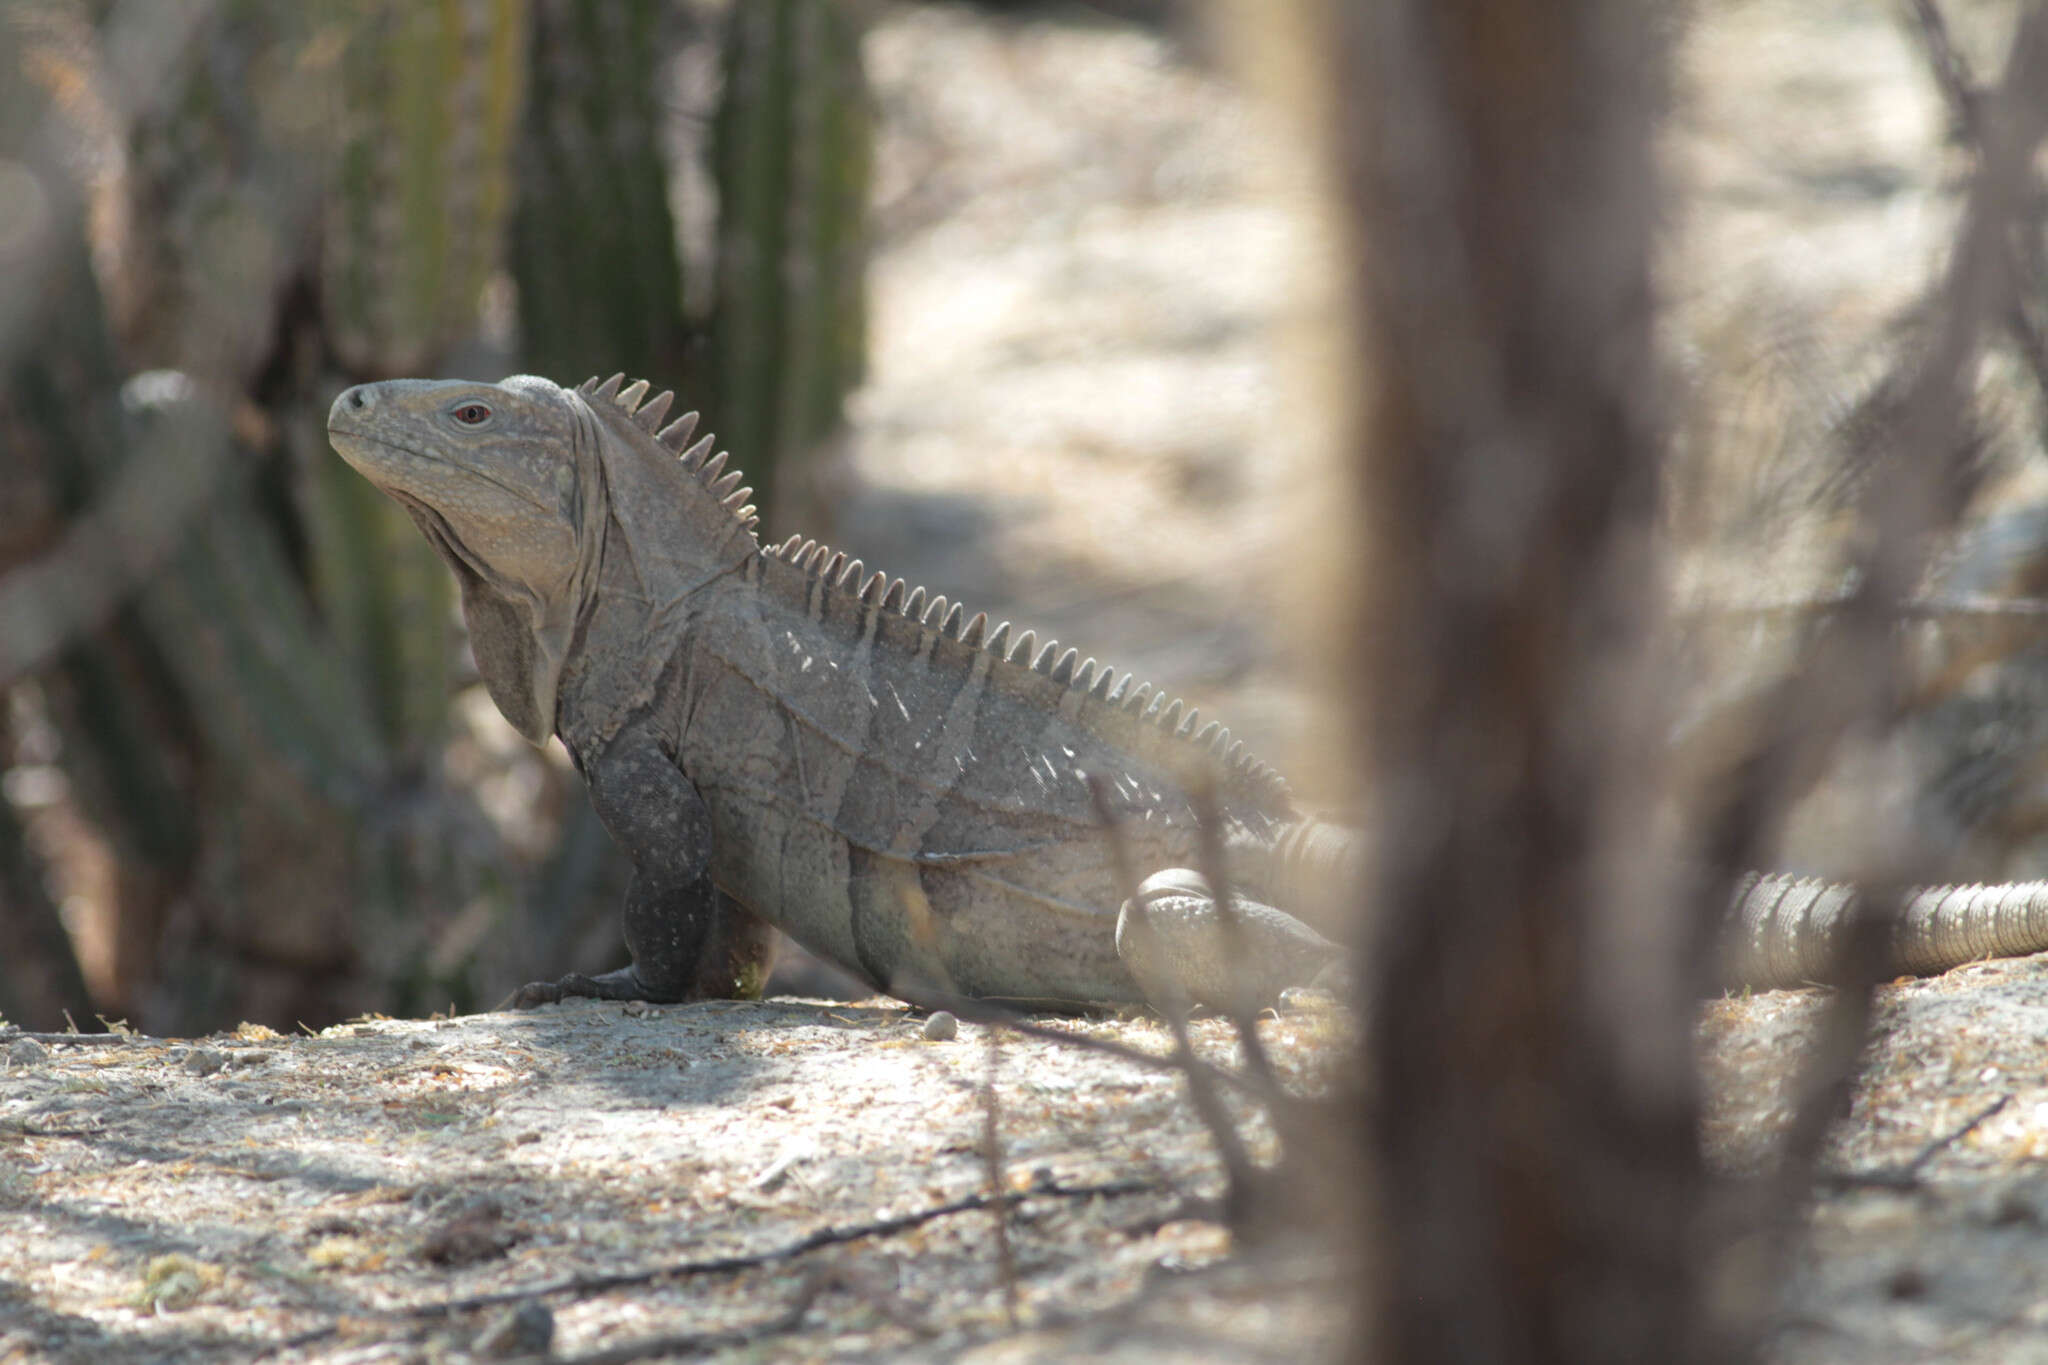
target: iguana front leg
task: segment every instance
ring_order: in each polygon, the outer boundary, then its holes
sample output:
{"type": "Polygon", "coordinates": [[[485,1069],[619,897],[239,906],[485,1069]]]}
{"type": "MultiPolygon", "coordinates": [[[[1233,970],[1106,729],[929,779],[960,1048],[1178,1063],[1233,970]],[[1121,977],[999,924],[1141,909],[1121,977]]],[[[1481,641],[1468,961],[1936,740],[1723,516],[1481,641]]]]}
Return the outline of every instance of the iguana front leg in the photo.
{"type": "Polygon", "coordinates": [[[531,982],[513,993],[499,1008],[519,1009],[575,997],[665,1002],[758,995],[772,955],[773,936],[767,925],[714,886],[711,879],[712,832],[709,810],[697,790],[651,738],[630,732],[620,736],[584,766],[592,801],[610,836],[635,865],[623,908],[623,930],[632,965],[594,977],[573,973],[552,982],[531,982]]]}

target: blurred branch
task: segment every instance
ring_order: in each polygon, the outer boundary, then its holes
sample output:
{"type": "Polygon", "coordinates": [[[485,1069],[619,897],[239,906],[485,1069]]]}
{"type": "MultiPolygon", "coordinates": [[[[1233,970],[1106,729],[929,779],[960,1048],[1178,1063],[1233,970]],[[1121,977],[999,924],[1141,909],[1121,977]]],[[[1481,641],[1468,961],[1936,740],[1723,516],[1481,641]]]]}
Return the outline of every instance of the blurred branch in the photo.
{"type": "MultiPolygon", "coordinates": [[[[1241,1229],[1251,1221],[1255,1172],[1235,1122],[1207,1070],[1202,1067],[1194,1051],[1188,1025],[1188,1004],[1170,976],[1160,984],[1173,998],[1152,1000],[1153,1006],[1164,1015],[1174,1038],[1174,1061],[1186,1077],[1192,1107],[1215,1144],[1224,1167],[1226,1186],[1223,1203],[1227,1222],[1241,1229]]],[[[1089,774],[1087,781],[1096,817],[1110,846],[1118,896],[1132,913],[1133,932],[1146,936],[1154,932],[1147,916],[1126,833],[1111,804],[1107,783],[1097,774],[1089,774]]]]}
{"type": "MultiPolygon", "coordinates": [[[[231,448],[224,422],[199,419],[200,403],[178,404],[183,420],[165,424],[164,437],[145,457],[125,461],[96,501],[69,522],[60,544],[39,559],[0,576],[0,688],[51,663],[70,642],[102,625],[123,600],[170,559],[199,511],[211,500],[217,477],[231,448]]],[[[140,376],[130,383],[190,388],[182,376],[161,372],[140,376]]]]}
{"type": "MultiPolygon", "coordinates": [[[[1848,609],[1858,598],[1854,590],[1839,593],[1741,601],[1696,601],[1677,606],[1673,614],[1679,622],[1811,620],[1848,609]]],[[[1885,608],[1896,621],[1964,618],[2048,620],[2048,598],[2006,598],[1981,593],[1946,597],[1917,597],[1888,603],[1885,608]]]]}
{"type": "Polygon", "coordinates": [[[0,797],[0,943],[7,947],[0,955],[0,1016],[26,1028],[54,1027],[68,1015],[72,1020],[92,1018],[92,1005],[70,939],[10,803],[0,797]]]}
{"type": "MultiPolygon", "coordinates": [[[[1223,835],[1224,823],[1213,779],[1207,775],[1189,792],[1199,837],[1200,869],[1213,894],[1227,958],[1238,964],[1252,959],[1228,874],[1223,835]]],[[[1277,1075],[1258,1031],[1258,1005],[1247,989],[1234,990],[1227,1013],[1244,1049],[1247,1070],[1256,1084],[1272,1093],[1281,1093],[1277,1075]]],[[[1235,985],[1244,986],[1242,977],[1235,985]]]]}
{"type": "Polygon", "coordinates": [[[1974,145],[1980,141],[1982,129],[1979,89],[1962,56],[1953,44],[1944,18],[1933,0],[1908,0],[1924,52],[1958,129],[1974,145]]]}
{"type": "Polygon", "coordinates": [[[983,1113],[982,1153],[988,1188],[999,1279],[1002,1287],[1006,1323],[1013,1332],[1017,1328],[1020,1300],[1018,1266],[1009,1226],[1010,1203],[1003,1198],[1007,1188],[1005,1152],[1002,1137],[999,1087],[1002,1053],[1000,1025],[985,1028],[986,1067],[981,1090],[983,1113]]]}
{"type": "Polygon", "coordinates": [[[1162,1056],[1110,1039],[1036,1022],[1016,1007],[1000,1002],[892,981],[890,994],[919,1010],[950,1012],[962,1021],[1009,1028],[1018,1034],[1109,1056],[1153,1072],[1187,1074],[1198,1071],[1205,1084],[1230,1087],[1250,1099],[1272,1106],[1288,1105],[1293,1099],[1284,1091],[1269,1091],[1245,1075],[1196,1059],[1189,1061],[1174,1055],[1162,1056]]]}
{"type": "Polygon", "coordinates": [[[1373,865],[1361,896],[1375,918],[1359,959],[1373,1100],[1357,1112],[1374,1196],[1369,1290],[1359,1304],[1360,1361],[1726,1359],[1695,1232],[1704,1204],[1688,938],[1653,829],[1668,724],[1645,644],[1658,602],[1652,547],[1664,456],[1650,263],[1656,192],[1653,144],[1667,63],[1652,8],[1616,0],[1505,7],[1480,0],[1386,0],[1322,8],[1340,206],[1350,222],[1354,512],[1365,546],[1348,683],[1360,700],[1361,780],[1372,811],[1373,865]]]}
{"type": "MultiPolygon", "coordinates": [[[[1870,536],[1852,575],[1857,586],[1843,606],[1840,624],[1789,686],[1795,695],[1775,713],[1812,723],[1813,730],[1772,736],[1789,752],[1815,734],[1882,733],[1896,721],[1903,690],[1890,636],[1895,603],[1907,598],[1921,571],[1921,547],[1959,516],[1975,481],[1956,475],[1971,372],[1985,327],[2020,286],[2009,232],[2031,198],[2032,161],[2048,129],[2048,7],[2029,6],[2018,25],[2000,88],[1983,108],[1979,132],[1981,155],[1943,284],[1934,301],[1933,343],[1918,361],[1887,457],[1865,489],[1862,512],[1870,536]]],[[[1928,880],[1921,853],[1903,839],[1880,843],[1886,863],[1865,879],[1867,899],[1840,951],[1834,978],[1838,987],[1803,1069],[1800,1100],[1781,1150],[1777,1206],[1788,1220],[1804,1207],[1827,1131],[1846,1106],[1900,905],[1912,882],[1928,880]]]]}
{"type": "MultiPolygon", "coordinates": [[[[1980,89],[1970,72],[1966,59],[1953,43],[1943,16],[1934,0],[1909,0],[1923,51],[1956,126],[1967,143],[1981,155],[1986,149],[1987,128],[1980,89]]],[[[2026,306],[2029,275],[2018,248],[2017,229],[2039,229],[2040,196],[2031,192],[2031,171],[2020,171],[2032,208],[2024,214],[2015,214],[2011,227],[2016,231],[2005,238],[2005,267],[2015,287],[2002,316],[2005,327],[2027,363],[2042,397],[2048,400],[2048,341],[2026,306]]]]}
{"type": "MultiPolygon", "coordinates": [[[[0,204],[0,342],[0,374],[9,374],[38,336],[37,320],[44,309],[63,302],[48,286],[64,276],[56,267],[58,255],[80,230],[86,207],[84,190],[74,171],[79,161],[77,129],[61,101],[52,100],[19,146],[20,162],[10,167],[0,146],[0,168],[7,182],[0,204]]],[[[122,0],[100,29],[99,94],[117,94],[122,104],[112,112],[122,120],[122,129],[174,93],[189,49],[212,15],[215,0],[122,0]]],[[[26,65],[34,54],[28,37],[34,21],[28,6],[17,3],[0,13],[13,64],[26,65]]],[[[82,89],[82,72],[70,72],[68,85],[82,89]]],[[[31,72],[20,71],[25,85],[31,72]]]]}

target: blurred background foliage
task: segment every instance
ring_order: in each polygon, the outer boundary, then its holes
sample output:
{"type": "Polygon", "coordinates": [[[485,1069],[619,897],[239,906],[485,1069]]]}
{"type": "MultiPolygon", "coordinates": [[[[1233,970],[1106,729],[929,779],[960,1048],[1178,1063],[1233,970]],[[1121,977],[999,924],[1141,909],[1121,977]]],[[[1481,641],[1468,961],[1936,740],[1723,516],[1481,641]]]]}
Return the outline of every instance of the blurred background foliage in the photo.
{"type": "Polygon", "coordinates": [[[628,369],[679,388],[719,431],[750,436],[754,482],[830,440],[861,363],[863,222],[870,142],[857,7],[842,0],[680,5],[651,0],[168,0],[164,3],[7,0],[0,12],[0,500],[0,758],[10,795],[0,811],[0,1014],[31,1028],[120,1016],[157,1033],[192,1034],[251,1020],[286,1028],[359,1014],[485,1008],[512,983],[611,963],[621,871],[566,762],[510,738],[472,683],[447,573],[398,508],[330,456],[324,414],[341,387],[390,375],[542,373],[571,384],[593,370],[628,369]],[[716,235],[709,279],[684,281],[671,167],[695,159],[716,235]],[[674,149],[661,93],[682,66],[715,82],[716,136],[674,149]],[[716,367],[703,363],[709,335],[733,339],[716,367]]]}

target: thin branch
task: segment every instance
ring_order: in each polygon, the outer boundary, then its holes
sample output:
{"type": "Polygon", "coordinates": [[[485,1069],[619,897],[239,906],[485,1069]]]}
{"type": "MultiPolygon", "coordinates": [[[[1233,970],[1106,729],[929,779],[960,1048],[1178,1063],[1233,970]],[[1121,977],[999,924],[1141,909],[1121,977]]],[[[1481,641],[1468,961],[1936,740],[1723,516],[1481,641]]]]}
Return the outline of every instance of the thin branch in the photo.
{"type": "Polygon", "coordinates": [[[46,666],[72,641],[103,624],[128,597],[151,580],[181,547],[207,505],[233,450],[225,423],[202,399],[184,395],[156,405],[160,421],[149,431],[147,457],[127,460],[92,504],[70,520],[58,544],[36,560],[17,565],[0,578],[0,687],[46,666]]]}
{"type": "Polygon", "coordinates": [[[1938,1155],[1962,1140],[2009,1105],[2014,1097],[2009,1092],[1983,1108],[1958,1127],[1927,1142],[1916,1155],[1901,1167],[1864,1172],[1847,1171],[1822,1173],[1820,1182],[1837,1189],[1866,1188],[1909,1190],[1919,1187],[1924,1168],[1938,1155]]]}
{"type": "MultiPolygon", "coordinates": [[[[1169,999],[1152,1001],[1163,1013],[1175,1038],[1175,1062],[1185,1069],[1191,1102],[1198,1117],[1214,1141],[1225,1169],[1226,1183],[1225,1206],[1230,1224],[1241,1227],[1248,1221],[1255,1173],[1240,1135],[1207,1070],[1200,1066],[1194,1052],[1187,1023],[1188,1006],[1170,972],[1160,986],[1169,993],[1169,999]]],[[[1107,783],[1093,773],[1087,779],[1097,818],[1110,845],[1118,893],[1132,913],[1135,932],[1150,936],[1153,932],[1144,903],[1138,895],[1138,883],[1120,820],[1110,805],[1107,783]]]]}
{"type": "Polygon", "coordinates": [[[822,1279],[813,1275],[800,1288],[788,1307],[773,1319],[751,1326],[704,1333],[663,1334],[581,1355],[556,1358],[558,1365],[628,1365],[632,1362],[678,1355],[703,1354],[730,1347],[741,1347],[792,1332],[800,1326],[824,1285],[822,1279]]]}
{"type": "Polygon", "coordinates": [[[1199,1059],[1184,1059],[1176,1055],[1161,1056],[1109,1039],[1067,1031],[1041,1024],[1002,1002],[965,996],[930,987],[890,983],[890,994],[919,1010],[951,1012],[964,1022],[1001,1025],[1025,1036],[1101,1053],[1152,1071],[1181,1073],[1196,1070],[1212,1083],[1230,1086],[1252,1099],[1268,1105],[1290,1105],[1298,1103],[1292,1095],[1278,1089],[1269,1090],[1250,1077],[1199,1059]]]}
{"type": "Polygon", "coordinates": [[[985,1027],[987,1066],[982,1092],[984,1120],[983,1149],[995,1238],[997,1261],[1007,1323],[1013,1331],[1018,1324],[1019,1286],[1016,1261],[1009,1233],[1009,1202],[1001,1197],[1006,1187],[1003,1148],[1000,1129],[1000,1103],[997,1085],[1001,1060],[1001,1025],[985,1027]]]}
{"type": "MultiPolygon", "coordinates": [[[[1228,871],[1221,832],[1222,818],[1214,782],[1206,779],[1194,784],[1189,793],[1198,832],[1201,873],[1209,881],[1227,958],[1236,964],[1249,961],[1243,926],[1227,875],[1228,871]]],[[[1257,1030],[1257,1006],[1248,998],[1249,992],[1240,988],[1242,980],[1232,980],[1227,1015],[1242,1041],[1248,1071],[1255,1082],[1273,1092],[1280,1091],[1277,1075],[1257,1030]]]]}
{"type": "MultiPolygon", "coordinates": [[[[1879,728],[1895,719],[1897,698],[1884,603],[1906,596],[1916,570],[1909,547],[1954,521],[1964,502],[1946,465],[1963,418],[1967,373],[1980,347],[1982,327],[2014,289],[2009,229],[2021,208],[2034,154],[2048,129],[2048,7],[2032,6],[2019,21],[1999,90],[1983,111],[1981,151],[1945,279],[1935,299],[1933,341],[1912,375],[1887,471],[1870,482],[1862,511],[1873,543],[1845,612],[1840,654],[1809,669],[1808,704],[1830,706],[1853,722],[1879,728]]],[[[1901,852],[1866,896],[1864,912],[1851,917],[1831,977],[1838,990],[1823,1016],[1800,1082],[1803,1093],[1781,1149],[1779,1208],[1792,1219],[1813,1182],[1823,1140],[1846,1101],[1874,1009],[1874,990],[1887,972],[1888,944],[1912,871],[1901,852]]]]}
{"type": "MultiPolygon", "coordinates": [[[[20,358],[39,338],[38,320],[52,300],[44,288],[65,245],[77,232],[86,212],[85,192],[70,168],[77,163],[77,134],[65,110],[50,102],[33,129],[0,129],[10,143],[0,153],[21,161],[35,178],[44,210],[24,246],[0,280],[0,374],[10,374],[20,358]]],[[[177,92],[178,80],[203,36],[216,7],[212,0],[123,0],[100,27],[97,47],[104,69],[97,73],[108,89],[120,91],[120,124],[109,135],[125,145],[129,128],[148,117],[177,92]]],[[[6,32],[6,62],[20,80],[20,57],[27,50],[26,33],[13,28],[14,13],[0,6],[0,32],[6,32]]]]}
{"type": "MultiPolygon", "coordinates": [[[[1953,43],[1945,19],[1933,0],[1909,0],[1929,66],[1962,138],[1981,156],[1985,153],[1987,132],[1981,92],[1962,53],[1953,43]]],[[[2048,341],[2027,310],[2020,290],[2015,290],[2002,315],[2003,323],[2029,367],[2042,396],[2048,399],[2048,341]]],[[[2013,281],[2025,281],[2033,276],[2019,256],[2017,245],[2009,235],[2005,240],[2006,268],[2013,281]]]]}
{"type": "Polygon", "coordinates": [[[1953,43],[1944,18],[1932,0],[1909,0],[1930,68],[1961,134],[1974,146],[1981,145],[1982,123],[1981,92],[1970,72],[1966,61],[1953,43]]]}
{"type": "Polygon", "coordinates": [[[1088,1199],[1161,1192],[1162,1187],[1150,1181],[1127,1178],[1080,1185],[1043,1182],[1017,1193],[977,1192],[930,1208],[857,1224],[823,1228],[789,1243],[763,1252],[694,1259],[609,1275],[568,1277],[552,1282],[397,1310],[396,1315],[412,1318],[439,1318],[533,1299],[563,1295],[582,1297],[668,1280],[740,1272],[793,1260],[825,1247],[892,1235],[953,1215],[984,1210],[996,1204],[1016,1204],[1032,1198],[1088,1199]]]}
{"type": "MultiPolygon", "coordinates": [[[[1859,603],[1853,590],[1838,593],[1741,600],[1689,602],[1674,607],[1673,617],[1683,623],[1729,619],[1744,620],[1821,617],[1845,611],[1859,603]]],[[[1942,620],[1954,618],[2048,620],[2048,598],[2012,598],[1981,594],[1936,597],[1917,597],[1876,605],[1876,609],[1900,620],[1942,620]]]]}

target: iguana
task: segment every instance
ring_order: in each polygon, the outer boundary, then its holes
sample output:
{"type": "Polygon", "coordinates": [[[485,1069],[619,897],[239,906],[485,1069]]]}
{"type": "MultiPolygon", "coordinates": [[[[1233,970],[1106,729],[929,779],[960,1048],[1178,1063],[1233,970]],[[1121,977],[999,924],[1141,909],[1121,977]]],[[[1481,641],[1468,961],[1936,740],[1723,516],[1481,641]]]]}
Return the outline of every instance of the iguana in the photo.
{"type": "MultiPolygon", "coordinates": [[[[689,414],[663,425],[673,397],[617,376],[571,388],[524,375],[498,382],[395,380],[349,388],[333,403],[328,430],[339,454],[405,508],[456,574],[479,671],[498,709],[533,743],[559,735],[585,778],[603,824],[634,865],[623,914],[629,967],[524,986],[506,1004],[520,1007],[575,996],[664,1001],[757,992],[771,925],[884,992],[934,990],[1035,1004],[1104,1005],[1185,996],[1215,1004],[1235,988],[1267,998],[1341,956],[1334,942],[1301,918],[1356,872],[1355,832],[1296,810],[1285,781],[1220,727],[1145,683],[901,582],[801,536],[764,548],[741,476],[689,414]],[[1192,783],[1213,781],[1237,924],[1228,934],[1201,876],[1192,783]],[[1125,903],[1098,792],[1144,882],[1125,903]]],[[[1929,973],[1976,958],[2048,949],[2048,884],[1923,892],[1896,936],[1900,970],[1929,973]]],[[[1800,983],[1822,972],[1848,891],[1775,876],[1749,881],[1735,905],[1734,979],[1761,986],[1800,983]]]]}

